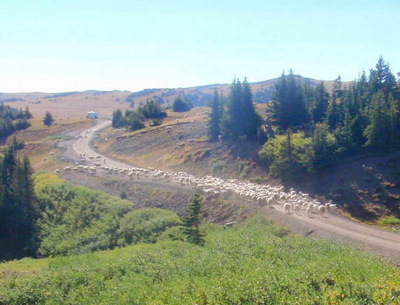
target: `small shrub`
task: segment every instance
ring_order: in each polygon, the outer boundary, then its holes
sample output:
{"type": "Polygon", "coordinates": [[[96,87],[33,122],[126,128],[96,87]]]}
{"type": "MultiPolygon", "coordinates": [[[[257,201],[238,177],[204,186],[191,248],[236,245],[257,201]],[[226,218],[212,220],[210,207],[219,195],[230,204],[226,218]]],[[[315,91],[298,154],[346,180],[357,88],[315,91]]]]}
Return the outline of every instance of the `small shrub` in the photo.
{"type": "Polygon", "coordinates": [[[268,177],[261,177],[255,176],[257,177],[252,177],[250,178],[250,182],[255,183],[261,184],[264,183],[268,181],[268,177]]]}
{"type": "Polygon", "coordinates": [[[127,192],[124,190],[123,189],[120,193],[120,198],[123,199],[127,199],[128,197],[127,192]]]}
{"type": "Polygon", "coordinates": [[[193,107],[191,102],[189,100],[185,99],[184,99],[180,96],[178,96],[175,100],[172,106],[173,111],[176,112],[184,112],[188,111],[193,107]]]}
{"type": "Polygon", "coordinates": [[[154,208],[149,208],[145,209],[141,209],[133,211],[125,215],[122,221],[121,219],[119,232],[122,238],[122,243],[125,245],[141,242],[148,242],[152,243],[157,241],[158,237],[160,237],[162,233],[171,227],[176,226],[181,224],[179,217],[173,212],[166,210],[154,208]]]}
{"type": "Polygon", "coordinates": [[[193,159],[195,162],[200,161],[208,157],[211,153],[211,149],[209,148],[203,148],[205,149],[201,149],[195,152],[193,155],[194,156],[193,159]]]}
{"type": "Polygon", "coordinates": [[[380,219],[379,223],[383,225],[385,225],[392,226],[392,225],[396,226],[400,226],[400,219],[394,216],[387,216],[389,217],[384,217],[380,219]]]}
{"type": "Polygon", "coordinates": [[[226,166],[226,161],[220,160],[219,160],[215,162],[212,167],[212,171],[214,175],[216,174],[220,174],[225,172],[226,170],[227,164],[226,166]]]}

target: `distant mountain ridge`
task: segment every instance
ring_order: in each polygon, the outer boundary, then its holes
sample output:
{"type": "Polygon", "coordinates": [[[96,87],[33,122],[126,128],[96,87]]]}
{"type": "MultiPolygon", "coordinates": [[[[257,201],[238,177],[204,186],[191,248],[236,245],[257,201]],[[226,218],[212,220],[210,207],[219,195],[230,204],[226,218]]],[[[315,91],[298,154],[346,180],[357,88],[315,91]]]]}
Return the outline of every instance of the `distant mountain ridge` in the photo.
{"type": "MultiPolygon", "coordinates": [[[[230,84],[212,84],[185,88],[152,88],[134,92],[117,90],[107,91],[95,90],[77,91],[53,93],[34,92],[22,93],[0,93],[0,102],[31,101],[45,99],[51,99],[78,95],[87,96],[98,96],[108,94],[112,94],[120,97],[121,102],[124,98],[126,102],[133,102],[137,105],[143,104],[148,99],[153,99],[162,104],[172,104],[175,98],[180,95],[189,98],[195,106],[205,106],[211,99],[216,88],[220,94],[226,97],[229,95],[229,90],[230,84]]],[[[276,78],[259,82],[249,83],[253,94],[253,101],[256,103],[265,103],[271,100],[276,84],[280,78],[276,78]]],[[[317,85],[322,81],[295,75],[302,82],[309,82],[312,87],[317,85]]],[[[323,81],[328,91],[331,92],[334,81],[323,81]]],[[[343,82],[343,87],[347,86],[351,82],[343,82]]]]}

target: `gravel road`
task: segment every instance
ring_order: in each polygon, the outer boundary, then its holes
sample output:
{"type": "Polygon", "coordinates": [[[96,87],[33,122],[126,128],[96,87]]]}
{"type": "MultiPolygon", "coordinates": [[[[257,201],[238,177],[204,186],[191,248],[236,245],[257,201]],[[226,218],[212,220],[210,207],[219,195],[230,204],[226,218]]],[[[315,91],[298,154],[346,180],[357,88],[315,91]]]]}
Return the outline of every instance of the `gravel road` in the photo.
{"type": "MultiPolygon", "coordinates": [[[[273,219],[280,224],[290,226],[293,232],[304,236],[324,238],[329,238],[338,241],[348,243],[356,247],[381,256],[389,262],[400,267],[400,234],[380,229],[375,227],[362,224],[353,221],[340,215],[332,214],[328,214],[324,216],[314,215],[313,218],[307,216],[304,212],[298,215],[296,214],[286,215],[282,206],[277,206],[273,209],[265,208],[266,213],[273,219]]],[[[81,136],[72,143],[72,151],[78,156],[83,153],[87,156],[101,156],[101,162],[105,164],[109,167],[131,168],[131,165],[116,160],[108,156],[102,155],[97,152],[91,147],[90,142],[100,130],[110,125],[110,121],[104,121],[88,129],[81,132],[81,136]]]]}

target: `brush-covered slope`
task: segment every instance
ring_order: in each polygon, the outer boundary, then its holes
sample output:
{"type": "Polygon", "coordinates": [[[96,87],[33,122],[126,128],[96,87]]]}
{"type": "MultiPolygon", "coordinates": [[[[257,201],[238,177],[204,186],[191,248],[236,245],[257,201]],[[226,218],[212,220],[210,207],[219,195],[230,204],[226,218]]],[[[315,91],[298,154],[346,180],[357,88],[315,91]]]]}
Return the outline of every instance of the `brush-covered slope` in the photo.
{"type": "Polygon", "coordinates": [[[296,236],[288,236],[284,230],[274,227],[266,218],[256,217],[243,226],[226,229],[208,224],[203,229],[206,233],[206,245],[202,247],[179,241],[165,241],[150,245],[137,245],[110,251],[98,252],[86,255],[54,258],[43,260],[24,260],[0,265],[0,304],[180,304],[398,304],[400,281],[399,270],[361,252],[332,242],[311,240],[296,236]]]}

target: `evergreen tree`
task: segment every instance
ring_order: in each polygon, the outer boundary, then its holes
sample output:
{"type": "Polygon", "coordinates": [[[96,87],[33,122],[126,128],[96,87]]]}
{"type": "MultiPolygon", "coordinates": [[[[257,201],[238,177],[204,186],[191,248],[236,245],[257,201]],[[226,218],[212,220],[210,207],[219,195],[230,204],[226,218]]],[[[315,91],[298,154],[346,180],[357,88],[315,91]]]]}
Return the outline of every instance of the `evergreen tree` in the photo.
{"type": "Polygon", "coordinates": [[[276,85],[275,92],[272,99],[272,109],[271,107],[273,123],[283,130],[287,130],[288,128],[301,129],[305,123],[310,122],[310,115],[307,109],[303,93],[304,91],[291,70],[289,75],[282,74],[282,75],[279,81],[276,85]]]}
{"type": "Polygon", "coordinates": [[[317,124],[313,137],[312,145],[313,153],[314,153],[313,160],[313,164],[315,169],[320,170],[332,164],[333,163],[331,149],[328,141],[329,127],[325,124],[317,124]]]}
{"type": "Polygon", "coordinates": [[[112,120],[112,126],[115,128],[121,127],[122,126],[124,122],[123,119],[123,115],[121,110],[120,109],[116,109],[118,110],[113,111],[112,120]]]}
{"type": "Polygon", "coordinates": [[[196,192],[190,203],[188,207],[187,216],[183,218],[184,233],[187,237],[187,240],[191,243],[202,246],[204,245],[205,241],[199,229],[200,221],[200,214],[201,210],[202,202],[201,196],[196,192]]]}
{"type": "Polygon", "coordinates": [[[12,189],[14,194],[13,203],[11,209],[14,221],[12,230],[14,235],[18,235],[19,239],[28,240],[30,239],[33,233],[35,224],[35,206],[36,200],[32,175],[33,171],[30,165],[29,159],[25,156],[22,162],[18,161],[14,173],[12,189]]]}
{"type": "Polygon", "coordinates": [[[391,72],[388,64],[384,61],[382,57],[380,57],[375,67],[375,69],[371,69],[369,78],[370,90],[371,96],[378,92],[381,89],[384,93],[386,98],[388,97],[389,93],[391,93],[396,85],[396,81],[395,77],[391,72]]]}
{"type": "Polygon", "coordinates": [[[331,130],[335,130],[339,125],[339,113],[338,106],[336,100],[332,99],[329,103],[328,106],[326,118],[326,121],[328,125],[331,130]]]}
{"type": "Polygon", "coordinates": [[[8,203],[13,201],[13,197],[14,193],[12,191],[13,178],[14,174],[15,168],[17,164],[15,156],[15,148],[12,146],[8,146],[2,163],[1,179],[3,187],[4,187],[2,200],[4,204],[8,204],[8,203]]]}
{"type": "Polygon", "coordinates": [[[242,94],[243,94],[242,99],[242,122],[243,124],[241,132],[242,135],[246,135],[248,137],[252,137],[256,136],[258,129],[262,125],[262,120],[260,116],[256,112],[253,103],[252,94],[251,89],[247,81],[247,78],[245,78],[242,84],[243,89],[242,94]]]}
{"type": "Polygon", "coordinates": [[[31,245],[31,240],[33,236],[36,217],[35,209],[36,203],[32,178],[32,170],[30,166],[28,158],[24,158],[23,163],[16,159],[14,147],[9,146],[3,159],[0,160],[1,187],[0,188],[1,197],[0,202],[0,243],[7,243],[11,252],[22,253],[24,248],[31,245]]]}
{"type": "Polygon", "coordinates": [[[221,128],[221,133],[235,140],[240,136],[255,137],[262,120],[255,110],[252,101],[252,94],[246,78],[243,84],[237,79],[234,80],[230,87],[229,102],[227,106],[227,110],[224,113],[221,128]]]}
{"type": "Polygon", "coordinates": [[[27,120],[28,119],[34,118],[33,117],[29,110],[28,106],[27,105],[24,112],[24,116],[27,120]]]}
{"type": "Polygon", "coordinates": [[[156,119],[161,119],[167,116],[166,112],[162,110],[160,104],[153,100],[148,99],[145,105],[141,107],[139,107],[138,111],[144,118],[149,119],[149,118],[156,119]]]}
{"type": "Polygon", "coordinates": [[[333,88],[332,96],[333,100],[340,99],[342,98],[343,94],[341,78],[340,74],[334,81],[333,88]]]}
{"type": "Polygon", "coordinates": [[[373,95],[369,112],[369,123],[364,132],[364,136],[367,138],[366,146],[371,148],[375,150],[379,150],[386,149],[394,142],[396,121],[396,115],[394,101],[392,100],[386,104],[385,100],[385,96],[383,90],[379,90],[376,94],[373,95]]]}
{"type": "Polygon", "coordinates": [[[357,114],[352,121],[350,127],[350,134],[351,142],[355,144],[358,149],[362,149],[360,148],[365,144],[366,140],[365,135],[364,137],[363,132],[365,129],[365,121],[361,115],[357,114]]]}
{"type": "Polygon", "coordinates": [[[172,106],[173,111],[176,112],[184,112],[188,111],[193,107],[191,102],[187,98],[185,99],[180,96],[176,97],[172,106]]]}
{"type": "Polygon", "coordinates": [[[369,85],[365,71],[363,71],[360,77],[356,83],[354,88],[355,90],[355,95],[356,101],[360,110],[365,108],[364,107],[366,106],[368,99],[369,89],[369,85]]]}
{"type": "Polygon", "coordinates": [[[54,120],[50,112],[47,111],[43,120],[43,124],[47,126],[51,126],[53,124],[54,120]]]}
{"type": "Polygon", "coordinates": [[[212,101],[211,100],[210,106],[211,108],[210,119],[208,123],[209,127],[208,132],[208,136],[211,141],[212,141],[216,140],[221,133],[220,127],[223,111],[222,102],[218,94],[217,89],[215,89],[212,101]]]}
{"type": "Polygon", "coordinates": [[[329,93],[327,92],[323,82],[322,82],[315,88],[313,101],[311,111],[312,116],[314,124],[322,123],[324,120],[326,116],[329,102],[329,93]]]}

